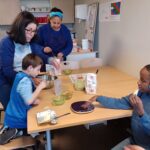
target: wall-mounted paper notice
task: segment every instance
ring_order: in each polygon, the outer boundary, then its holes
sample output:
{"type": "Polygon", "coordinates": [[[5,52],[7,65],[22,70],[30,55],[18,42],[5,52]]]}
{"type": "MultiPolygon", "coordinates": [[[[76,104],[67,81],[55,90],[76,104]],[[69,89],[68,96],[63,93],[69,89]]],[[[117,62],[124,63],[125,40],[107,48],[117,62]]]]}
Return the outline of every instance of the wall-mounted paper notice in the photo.
{"type": "Polygon", "coordinates": [[[112,0],[112,1],[102,4],[100,4],[99,11],[99,18],[100,22],[104,22],[115,21],[120,21],[120,12],[121,4],[121,0],[112,0]]]}

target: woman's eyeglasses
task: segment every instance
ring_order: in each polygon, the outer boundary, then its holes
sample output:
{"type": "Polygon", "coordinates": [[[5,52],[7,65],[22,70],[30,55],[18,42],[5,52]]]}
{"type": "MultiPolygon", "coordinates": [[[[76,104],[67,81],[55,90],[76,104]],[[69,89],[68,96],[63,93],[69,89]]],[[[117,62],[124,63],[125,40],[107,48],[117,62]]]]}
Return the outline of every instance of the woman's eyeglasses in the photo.
{"type": "Polygon", "coordinates": [[[26,32],[32,34],[30,33],[35,33],[33,34],[37,33],[37,30],[34,30],[25,28],[25,30],[26,32]]]}

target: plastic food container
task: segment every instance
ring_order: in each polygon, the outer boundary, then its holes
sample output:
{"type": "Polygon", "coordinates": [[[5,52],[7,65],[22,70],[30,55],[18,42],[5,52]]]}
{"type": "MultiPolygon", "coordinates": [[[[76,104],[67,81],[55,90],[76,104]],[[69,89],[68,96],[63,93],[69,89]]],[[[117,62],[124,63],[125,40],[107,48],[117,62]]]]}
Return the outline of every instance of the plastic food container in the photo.
{"type": "Polygon", "coordinates": [[[85,81],[81,79],[77,79],[74,84],[74,86],[76,90],[81,91],[85,89],[85,81]]]}
{"type": "Polygon", "coordinates": [[[62,93],[61,95],[65,98],[63,99],[68,100],[72,98],[73,92],[68,90],[63,92],[62,93]]]}
{"type": "Polygon", "coordinates": [[[72,72],[72,70],[70,69],[67,69],[63,70],[63,73],[66,75],[70,75],[72,72]]]}
{"type": "Polygon", "coordinates": [[[56,96],[52,98],[52,104],[57,106],[58,105],[63,105],[65,103],[65,99],[64,96],[60,95],[61,96],[56,96]]]}

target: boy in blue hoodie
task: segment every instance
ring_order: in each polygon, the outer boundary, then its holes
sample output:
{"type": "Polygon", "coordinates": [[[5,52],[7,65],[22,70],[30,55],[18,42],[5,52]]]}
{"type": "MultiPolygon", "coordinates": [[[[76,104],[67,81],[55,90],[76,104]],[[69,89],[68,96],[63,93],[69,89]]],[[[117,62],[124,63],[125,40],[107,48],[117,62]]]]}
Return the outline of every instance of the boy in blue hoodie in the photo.
{"type": "Polygon", "coordinates": [[[126,142],[126,143],[124,146],[123,143],[122,142],[121,147],[119,143],[113,150],[117,150],[122,149],[126,145],[131,144],[136,144],[146,149],[146,150],[150,150],[150,64],[143,67],[140,72],[140,78],[138,82],[138,93],[136,94],[131,94],[125,97],[119,98],[114,98],[103,96],[94,96],[87,102],[82,106],[85,108],[87,108],[92,102],[96,101],[100,103],[105,107],[115,109],[128,109],[132,108],[133,110],[133,112],[131,120],[131,124],[132,136],[130,139],[126,139],[124,143],[126,142]]]}

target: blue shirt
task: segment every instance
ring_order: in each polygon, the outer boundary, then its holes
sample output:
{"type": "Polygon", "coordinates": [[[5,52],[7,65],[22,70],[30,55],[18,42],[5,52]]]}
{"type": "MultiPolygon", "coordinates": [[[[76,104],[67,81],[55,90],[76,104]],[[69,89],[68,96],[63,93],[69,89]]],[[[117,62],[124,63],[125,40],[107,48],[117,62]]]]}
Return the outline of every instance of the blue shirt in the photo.
{"type": "MultiPolygon", "coordinates": [[[[14,69],[13,62],[14,64],[15,47],[14,41],[8,36],[7,36],[1,40],[0,43],[0,86],[2,86],[4,84],[8,84],[12,85],[13,82],[15,78],[16,73],[17,73],[14,69]]],[[[39,45],[36,43],[30,42],[29,45],[30,43],[31,51],[32,53],[37,55],[42,58],[42,59],[45,65],[46,64],[47,64],[49,56],[45,55],[43,51],[43,47],[39,45]]]]}
{"type": "Polygon", "coordinates": [[[49,56],[53,56],[54,53],[55,57],[59,52],[63,53],[64,57],[66,57],[72,50],[73,45],[70,32],[65,25],[62,24],[60,30],[58,31],[53,30],[50,25],[49,22],[48,24],[41,26],[38,31],[39,39],[39,44],[40,44],[45,47],[47,46],[51,48],[53,52],[53,53],[49,53],[49,56]]]}
{"type": "MultiPolygon", "coordinates": [[[[144,107],[144,111],[145,111],[143,116],[141,118],[134,110],[133,112],[131,120],[131,125],[132,133],[135,143],[136,144],[141,146],[147,150],[150,150],[150,94],[144,93],[139,92],[138,95],[141,99],[144,107]]],[[[117,98],[113,98],[102,96],[101,96],[97,98],[97,101],[101,103],[104,107],[115,109],[131,109],[132,107],[129,101],[129,96],[123,97],[119,99],[117,98]]]]}
{"type": "Polygon", "coordinates": [[[31,99],[32,95],[33,92],[35,88],[33,83],[31,77],[26,74],[22,72],[19,72],[16,76],[15,80],[13,84],[10,97],[10,101],[9,102],[5,113],[4,124],[5,125],[11,128],[27,128],[27,111],[32,107],[26,102],[31,99]]]}

